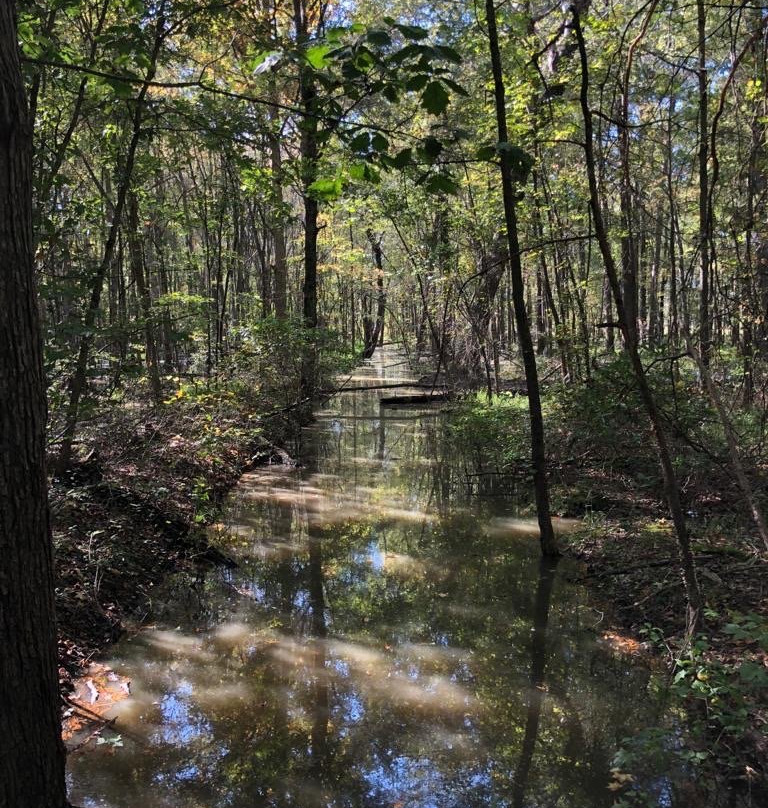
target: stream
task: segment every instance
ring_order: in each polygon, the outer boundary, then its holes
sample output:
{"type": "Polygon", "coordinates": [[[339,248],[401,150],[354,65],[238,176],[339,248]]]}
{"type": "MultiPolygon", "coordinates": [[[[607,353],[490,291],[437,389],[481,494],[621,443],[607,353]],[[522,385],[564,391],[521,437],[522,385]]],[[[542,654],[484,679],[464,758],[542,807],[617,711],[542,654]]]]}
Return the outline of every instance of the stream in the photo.
{"type": "MultiPolygon", "coordinates": [[[[675,795],[685,774],[666,752],[677,744],[676,715],[664,695],[664,676],[622,654],[604,636],[603,617],[577,583],[578,567],[565,560],[555,569],[540,560],[528,485],[496,490],[451,438],[450,417],[433,408],[383,408],[378,399],[395,391],[340,392],[316,413],[316,421],[301,433],[301,467],[263,466],[243,475],[211,540],[240,565],[177,578],[156,598],[152,624],[113,647],[102,668],[130,681],[130,695],[111,706],[116,725],[69,756],[71,802],[84,808],[250,808],[264,806],[307,808],[471,808],[475,806],[606,808],[629,790],[644,789],[651,806],[685,805],[675,795]],[[623,744],[635,750],[616,767],[614,757],[623,744]],[[656,737],[656,744],[632,744],[632,739],[656,737]]],[[[392,346],[381,350],[348,380],[347,386],[410,381],[404,355],[392,346]]]]}

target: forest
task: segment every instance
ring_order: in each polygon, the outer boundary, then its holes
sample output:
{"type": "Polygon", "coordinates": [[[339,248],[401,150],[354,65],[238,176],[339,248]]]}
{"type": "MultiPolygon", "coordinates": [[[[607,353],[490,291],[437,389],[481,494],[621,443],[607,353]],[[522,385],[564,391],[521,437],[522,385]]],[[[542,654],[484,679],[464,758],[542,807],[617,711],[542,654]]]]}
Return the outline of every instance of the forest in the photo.
{"type": "Polygon", "coordinates": [[[451,808],[478,806],[600,808],[765,806],[768,799],[768,9],[757,0],[575,0],[571,3],[444,0],[0,0],[0,808],[211,808],[215,806],[451,808]]]}

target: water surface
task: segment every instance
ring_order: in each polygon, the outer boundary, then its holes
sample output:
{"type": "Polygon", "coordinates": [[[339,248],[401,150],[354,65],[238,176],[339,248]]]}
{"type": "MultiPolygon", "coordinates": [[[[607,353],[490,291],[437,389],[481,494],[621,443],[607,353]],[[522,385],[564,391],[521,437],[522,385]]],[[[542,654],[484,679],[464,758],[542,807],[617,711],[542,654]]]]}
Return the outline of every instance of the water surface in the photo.
{"type": "MultiPolygon", "coordinates": [[[[432,410],[380,408],[378,392],[347,392],[332,398],[301,437],[301,468],[265,467],[246,473],[234,493],[215,540],[240,566],[178,581],[155,604],[156,624],[115,647],[108,666],[131,680],[131,697],[114,706],[118,720],[110,743],[91,744],[70,757],[71,799],[84,808],[313,807],[466,808],[485,806],[596,808],[615,804],[613,758],[622,741],[662,722],[665,707],[652,674],[600,643],[601,614],[589,605],[585,591],[569,582],[567,563],[556,570],[540,562],[528,488],[498,492],[451,440],[449,417],[432,410]]],[[[399,352],[388,348],[355,374],[348,386],[404,379],[407,369],[399,352]]],[[[654,762],[638,762],[635,774],[659,806],[673,805],[671,781],[654,762]]]]}

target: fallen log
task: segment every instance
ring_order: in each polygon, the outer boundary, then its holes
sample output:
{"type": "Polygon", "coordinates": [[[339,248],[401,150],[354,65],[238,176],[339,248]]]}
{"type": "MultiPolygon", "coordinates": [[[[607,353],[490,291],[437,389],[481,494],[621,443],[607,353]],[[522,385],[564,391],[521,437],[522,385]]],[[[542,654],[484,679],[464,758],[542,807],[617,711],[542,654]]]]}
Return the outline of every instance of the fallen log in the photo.
{"type": "Polygon", "coordinates": [[[426,405],[438,402],[444,402],[450,399],[450,394],[446,392],[438,392],[431,394],[407,395],[387,397],[381,397],[379,400],[381,406],[413,406],[426,405]]]}
{"type": "Polygon", "coordinates": [[[420,382],[412,382],[382,383],[379,384],[342,386],[343,387],[320,391],[324,395],[334,395],[340,393],[395,389],[409,388],[418,389],[430,389],[445,388],[447,385],[440,383],[434,385],[420,382]]]}

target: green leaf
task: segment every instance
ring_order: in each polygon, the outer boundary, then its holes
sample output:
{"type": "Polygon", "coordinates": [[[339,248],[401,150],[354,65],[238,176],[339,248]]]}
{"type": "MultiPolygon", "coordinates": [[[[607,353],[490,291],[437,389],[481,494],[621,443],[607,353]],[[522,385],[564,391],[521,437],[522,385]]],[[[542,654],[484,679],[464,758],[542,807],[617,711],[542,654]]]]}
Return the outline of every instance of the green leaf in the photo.
{"type": "Polygon", "coordinates": [[[433,161],[441,154],[444,149],[443,144],[435,137],[430,136],[425,138],[421,146],[421,148],[425,156],[428,160],[433,161]]]}
{"type": "Polygon", "coordinates": [[[764,686],[768,683],[768,670],[761,664],[748,661],[741,664],[738,670],[741,680],[751,685],[764,686]]]}
{"type": "Polygon", "coordinates": [[[395,155],[392,162],[393,167],[400,169],[404,168],[411,164],[413,160],[413,153],[411,148],[404,148],[395,155]]]}
{"type": "Polygon", "coordinates": [[[344,27],[332,27],[327,30],[325,35],[326,41],[336,44],[342,41],[348,32],[348,29],[344,27]]]}
{"type": "Polygon", "coordinates": [[[458,194],[459,186],[450,176],[443,174],[434,174],[428,176],[423,183],[424,188],[430,193],[440,194],[443,193],[453,195],[458,194]]]}
{"type": "Polygon", "coordinates": [[[443,78],[442,81],[455,92],[460,95],[465,97],[469,97],[469,92],[463,87],[456,82],[448,78],[443,78]]]}
{"type": "Polygon", "coordinates": [[[416,40],[422,40],[428,37],[428,31],[418,26],[403,24],[395,24],[395,26],[407,39],[416,40]]]}
{"type": "Polygon", "coordinates": [[[103,80],[112,90],[117,98],[124,99],[128,99],[132,97],[133,93],[132,85],[118,79],[106,78],[103,80]]]}
{"type": "Polygon", "coordinates": [[[399,94],[396,87],[393,85],[386,85],[382,91],[382,93],[387,100],[392,103],[397,103],[399,100],[399,94]]]}
{"type": "Polygon", "coordinates": [[[436,45],[434,48],[435,52],[443,59],[458,65],[463,62],[461,55],[454,49],[450,47],[441,45],[436,45]]]}
{"type": "Polygon", "coordinates": [[[431,114],[436,115],[443,113],[449,104],[450,97],[440,81],[431,81],[426,87],[421,97],[421,106],[431,114]]]}
{"type": "Polygon", "coordinates": [[[322,201],[333,201],[337,199],[341,196],[343,188],[342,181],[338,176],[334,178],[319,178],[308,186],[307,191],[313,197],[322,201]]]}
{"type": "Polygon", "coordinates": [[[354,151],[360,152],[363,151],[367,152],[370,146],[370,133],[366,132],[359,132],[349,143],[349,148],[354,151]]]}
{"type": "Polygon", "coordinates": [[[319,70],[326,66],[326,57],[331,49],[329,45],[325,44],[321,45],[316,45],[311,47],[306,50],[304,55],[307,61],[314,69],[319,70]]]}
{"type": "Polygon", "coordinates": [[[494,160],[498,154],[495,146],[488,145],[478,148],[475,154],[476,159],[480,161],[490,162],[494,160]]]}
{"type": "Polygon", "coordinates": [[[376,60],[371,51],[366,48],[360,48],[355,52],[353,64],[356,68],[363,73],[368,72],[373,66],[376,60]]]}
{"type": "Polygon", "coordinates": [[[262,52],[256,55],[253,59],[248,62],[248,66],[253,73],[257,75],[268,72],[279,62],[282,55],[282,51],[271,51],[267,52],[262,52]]]}
{"type": "Polygon", "coordinates": [[[369,29],[366,39],[372,44],[381,47],[385,47],[392,44],[392,40],[389,34],[385,31],[381,29],[369,29]]]}
{"type": "Polygon", "coordinates": [[[378,184],[380,181],[380,173],[372,166],[368,163],[362,162],[351,165],[349,171],[350,177],[356,180],[369,182],[373,184],[378,184]]]}
{"type": "Polygon", "coordinates": [[[389,140],[380,133],[374,133],[371,139],[371,145],[374,150],[380,152],[384,152],[388,150],[389,146],[389,140]]]}
{"type": "Polygon", "coordinates": [[[511,169],[513,180],[520,184],[525,184],[527,180],[534,163],[533,157],[519,147],[509,143],[498,143],[496,149],[500,156],[507,162],[511,169]]]}
{"type": "Polygon", "coordinates": [[[406,90],[415,92],[423,89],[429,80],[429,76],[425,74],[418,74],[408,79],[405,86],[406,90]]]}
{"type": "Polygon", "coordinates": [[[421,56],[424,50],[424,46],[423,46],[412,43],[407,45],[390,56],[387,61],[392,64],[399,64],[407,60],[412,57],[421,56]]]}

